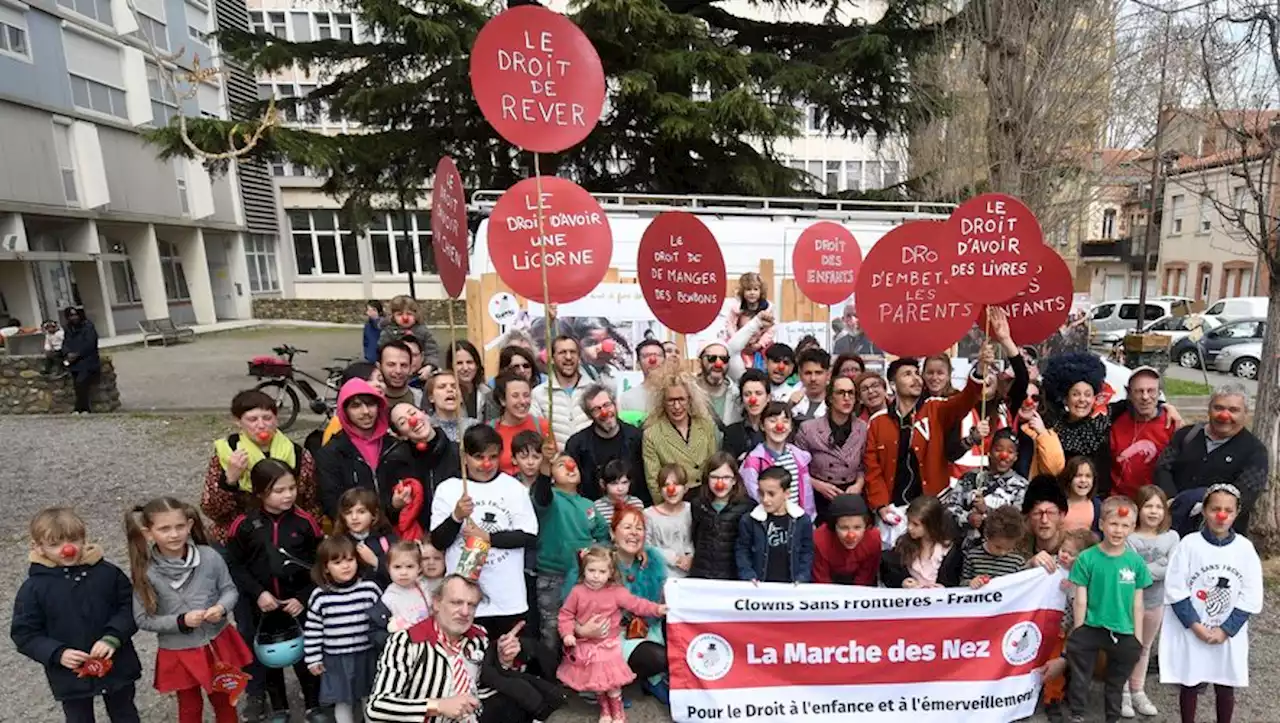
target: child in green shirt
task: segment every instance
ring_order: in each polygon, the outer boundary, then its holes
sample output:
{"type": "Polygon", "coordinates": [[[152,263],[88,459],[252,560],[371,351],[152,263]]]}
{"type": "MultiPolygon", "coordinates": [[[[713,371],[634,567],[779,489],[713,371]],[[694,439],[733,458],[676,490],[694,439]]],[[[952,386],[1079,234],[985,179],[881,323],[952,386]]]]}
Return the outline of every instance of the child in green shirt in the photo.
{"type": "Polygon", "coordinates": [[[1083,722],[1097,655],[1100,650],[1107,652],[1107,666],[1104,686],[1105,722],[1112,723],[1121,719],[1122,690],[1142,648],[1143,589],[1152,585],[1152,578],[1144,560],[1124,543],[1134,528],[1138,510],[1136,505],[1127,497],[1111,497],[1103,503],[1100,517],[1103,540],[1097,545],[1081,552],[1071,570],[1069,579],[1076,587],[1073,611],[1076,626],[1067,640],[1066,655],[1071,674],[1067,692],[1072,723],[1083,722]]]}
{"type": "Polygon", "coordinates": [[[538,540],[536,589],[542,639],[553,650],[558,650],[560,640],[557,628],[558,614],[563,601],[562,596],[566,573],[577,566],[579,552],[594,542],[606,543],[609,539],[609,530],[603,518],[594,507],[592,502],[578,493],[581,477],[576,461],[567,455],[557,455],[551,462],[551,478],[540,477],[532,490],[534,507],[539,517],[540,534],[538,540]]]}

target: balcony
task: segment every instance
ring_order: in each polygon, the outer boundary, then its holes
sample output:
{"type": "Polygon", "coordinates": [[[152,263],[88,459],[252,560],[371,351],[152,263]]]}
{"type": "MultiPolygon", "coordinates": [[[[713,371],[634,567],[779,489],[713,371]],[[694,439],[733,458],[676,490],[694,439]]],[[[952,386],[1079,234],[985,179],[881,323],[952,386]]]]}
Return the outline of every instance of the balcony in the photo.
{"type": "MultiPolygon", "coordinates": [[[[1141,271],[1143,266],[1142,247],[1146,228],[1144,224],[1136,228],[1131,236],[1120,239],[1109,240],[1105,239],[1089,240],[1080,245],[1080,258],[1085,263],[1126,263],[1132,271],[1141,271]]],[[[1146,265],[1149,272],[1157,268],[1158,247],[1153,244],[1152,253],[1146,265]]]]}
{"type": "Polygon", "coordinates": [[[1128,249],[1126,244],[1119,240],[1088,240],[1080,245],[1080,258],[1087,262],[1091,261],[1106,262],[1119,262],[1124,260],[1125,253],[1128,249]]]}

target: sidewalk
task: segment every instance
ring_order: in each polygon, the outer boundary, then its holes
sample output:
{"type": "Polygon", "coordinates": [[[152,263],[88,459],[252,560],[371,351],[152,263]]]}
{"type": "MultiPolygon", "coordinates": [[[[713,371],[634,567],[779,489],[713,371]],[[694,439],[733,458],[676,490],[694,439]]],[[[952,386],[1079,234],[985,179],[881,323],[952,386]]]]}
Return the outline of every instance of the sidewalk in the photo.
{"type": "MultiPolygon", "coordinates": [[[[195,325],[190,327],[197,336],[265,327],[283,327],[337,329],[360,329],[363,325],[293,320],[259,319],[227,321],[204,325],[195,325]]],[[[114,349],[143,345],[143,336],[140,332],[100,338],[99,349],[114,349]]],[[[153,342],[151,346],[160,346],[160,342],[153,342]]]]}

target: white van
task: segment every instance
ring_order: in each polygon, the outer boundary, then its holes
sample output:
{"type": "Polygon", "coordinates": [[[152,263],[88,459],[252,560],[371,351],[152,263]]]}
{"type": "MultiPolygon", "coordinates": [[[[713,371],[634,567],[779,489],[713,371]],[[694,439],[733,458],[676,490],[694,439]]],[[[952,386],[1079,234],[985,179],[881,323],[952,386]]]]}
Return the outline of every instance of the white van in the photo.
{"type": "Polygon", "coordinates": [[[1267,318],[1269,304],[1267,297],[1239,297],[1219,300],[1206,309],[1202,316],[1211,317],[1220,322],[1225,322],[1243,318],[1267,318]]]}

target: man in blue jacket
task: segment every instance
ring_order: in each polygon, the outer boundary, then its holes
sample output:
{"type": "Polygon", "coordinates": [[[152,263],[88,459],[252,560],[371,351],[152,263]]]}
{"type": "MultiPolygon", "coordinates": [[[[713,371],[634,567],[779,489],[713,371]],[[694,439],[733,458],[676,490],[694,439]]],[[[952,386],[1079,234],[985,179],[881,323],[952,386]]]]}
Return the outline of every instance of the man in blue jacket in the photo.
{"type": "Polygon", "coordinates": [[[363,330],[363,357],[366,362],[374,363],[378,362],[378,344],[384,313],[382,302],[375,299],[367,301],[366,312],[367,318],[363,330]]]}
{"type": "Polygon", "coordinates": [[[68,307],[64,313],[67,323],[67,329],[63,344],[63,350],[66,360],[67,369],[72,376],[75,393],[75,401],[74,414],[87,414],[91,412],[90,398],[92,389],[99,377],[101,367],[98,335],[92,322],[86,318],[82,309],[78,307],[68,307]]]}

